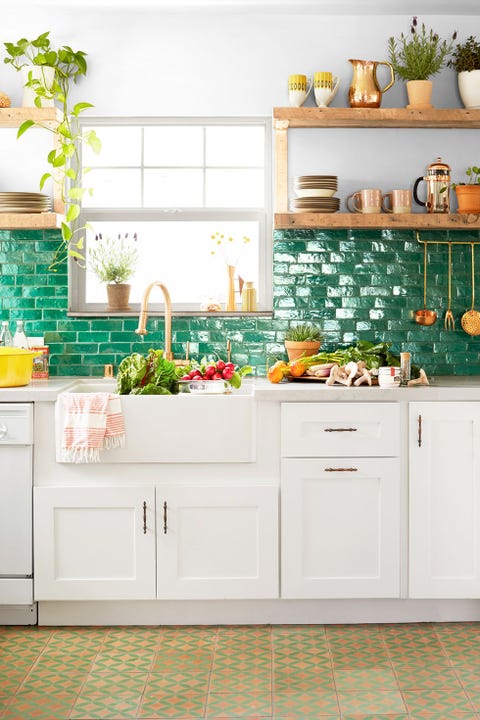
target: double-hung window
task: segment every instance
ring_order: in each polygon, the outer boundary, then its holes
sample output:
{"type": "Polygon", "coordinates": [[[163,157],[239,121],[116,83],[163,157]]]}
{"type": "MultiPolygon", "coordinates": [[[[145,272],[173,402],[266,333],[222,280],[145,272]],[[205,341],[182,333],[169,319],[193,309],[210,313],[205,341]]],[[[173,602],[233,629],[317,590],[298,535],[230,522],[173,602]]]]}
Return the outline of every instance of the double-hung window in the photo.
{"type": "MultiPolygon", "coordinates": [[[[228,282],[227,265],[235,265],[236,311],[241,312],[240,289],[242,282],[252,281],[258,293],[257,311],[269,311],[271,307],[271,140],[270,121],[266,118],[100,118],[83,120],[84,131],[94,128],[102,142],[102,152],[97,156],[87,148],[82,148],[83,185],[94,190],[83,197],[80,224],[85,227],[86,270],[80,263],[71,262],[70,285],[70,313],[107,313],[106,289],[89,268],[89,255],[98,237],[127,239],[136,245],[139,258],[134,276],[128,281],[131,285],[130,306],[134,312],[139,307],[143,291],[150,282],[158,280],[167,285],[171,298],[173,311],[179,313],[200,313],[213,306],[225,310],[228,282]]],[[[152,310],[161,309],[161,293],[152,295],[152,310]]]]}

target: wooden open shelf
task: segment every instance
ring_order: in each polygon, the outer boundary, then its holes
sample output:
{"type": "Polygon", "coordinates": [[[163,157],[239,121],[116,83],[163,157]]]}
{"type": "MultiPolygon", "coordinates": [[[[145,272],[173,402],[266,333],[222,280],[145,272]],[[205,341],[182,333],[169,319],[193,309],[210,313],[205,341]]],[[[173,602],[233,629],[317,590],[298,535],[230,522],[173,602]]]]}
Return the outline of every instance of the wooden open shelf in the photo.
{"type": "Polygon", "coordinates": [[[285,129],[284,124],[289,128],[376,128],[453,128],[476,129],[480,128],[480,110],[470,109],[433,108],[426,110],[412,110],[405,108],[357,108],[275,107],[273,111],[274,129],[285,129]]]}
{"type": "Polygon", "coordinates": [[[295,228],[406,228],[458,229],[465,228],[480,229],[480,216],[476,215],[414,213],[406,215],[385,214],[365,215],[358,213],[297,213],[288,211],[288,130],[296,128],[412,128],[437,129],[446,128],[469,129],[480,129],[480,109],[467,109],[433,108],[426,110],[412,110],[405,108],[354,108],[278,107],[273,109],[273,122],[275,133],[276,163],[276,201],[275,228],[295,228]]]}
{"type": "Polygon", "coordinates": [[[279,229],[298,228],[318,228],[347,229],[351,228],[378,229],[451,229],[455,230],[466,229],[480,229],[480,215],[465,215],[456,213],[446,214],[431,214],[423,213],[401,214],[321,213],[306,213],[288,212],[288,213],[275,213],[275,228],[279,229]]]}
{"type": "MultiPolygon", "coordinates": [[[[57,186],[54,182],[54,189],[53,204],[54,212],[34,213],[0,213],[0,229],[49,229],[59,227],[64,206],[57,186]]],[[[18,128],[24,122],[30,119],[47,129],[54,129],[59,123],[61,119],[61,114],[58,108],[0,108],[0,128],[18,128]]]]}

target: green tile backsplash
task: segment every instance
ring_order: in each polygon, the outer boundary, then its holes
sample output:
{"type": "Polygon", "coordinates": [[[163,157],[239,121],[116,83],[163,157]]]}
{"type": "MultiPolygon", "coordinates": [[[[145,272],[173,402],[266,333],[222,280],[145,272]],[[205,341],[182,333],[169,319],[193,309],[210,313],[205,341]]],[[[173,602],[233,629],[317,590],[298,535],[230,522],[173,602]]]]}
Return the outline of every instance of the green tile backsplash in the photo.
{"type": "MultiPolygon", "coordinates": [[[[283,355],[283,334],[289,324],[304,320],[317,321],[324,330],[324,349],[354,343],[359,339],[391,341],[395,351],[410,350],[414,361],[423,366],[429,374],[476,374],[480,372],[480,337],[474,338],[465,334],[460,325],[461,314],[471,306],[470,245],[453,247],[452,305],[456,324],[455,332],[445,332],[443,325],[447,295],[447,246],[433,244],[428,247],[427,306],[438,311],[439,319],[433,327],[418,326],[413,319],[413,311],[423,306],[423,248],[417,243],[414,231],[374,230],[295,230],[275,230],[273,262],[273,317],[175,317],[172,322],[174,354],[183,357],[187,339],[198,344],[199,354],[217,352],[224,356],[227,337],[231,340],[234,361],[240,364],[249,363],[257,367],[257,374],[265,374],[266,364],[283,355]]],[[[51,352],[51,375],[101,375],[105,362],[117,365],[126,354],[163,345],[163,321],[150,318],[150,334],[145,341],[138,340],[134,333],[137,319],[130,317],[73,318],[67,316],[67,280],[66,263],[55,274],[48,270],[60,237],[59,231],[1,231],[0,236],[0,319],[12,321],[24,319],[28,335],[44,335],[51,352]]],[[[479,231],[421,232],[424,239],[480,241],[479,231]]],[[[476,305],[480,310],[480,251],[478,247],[476,280],[479,291],[476,305]]]]}

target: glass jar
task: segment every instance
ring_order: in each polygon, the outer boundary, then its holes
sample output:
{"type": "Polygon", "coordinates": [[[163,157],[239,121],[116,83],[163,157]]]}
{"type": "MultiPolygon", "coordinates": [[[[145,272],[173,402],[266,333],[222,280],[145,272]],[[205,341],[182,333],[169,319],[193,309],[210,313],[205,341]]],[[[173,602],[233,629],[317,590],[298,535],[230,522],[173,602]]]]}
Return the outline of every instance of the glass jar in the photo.
{"type": "Polygon", "coordinates": [[[246,281],[243,287],[242,294],[242,311],[247,312],[252,312],[257,310],[257,293],[252,281],[246,281]]]}

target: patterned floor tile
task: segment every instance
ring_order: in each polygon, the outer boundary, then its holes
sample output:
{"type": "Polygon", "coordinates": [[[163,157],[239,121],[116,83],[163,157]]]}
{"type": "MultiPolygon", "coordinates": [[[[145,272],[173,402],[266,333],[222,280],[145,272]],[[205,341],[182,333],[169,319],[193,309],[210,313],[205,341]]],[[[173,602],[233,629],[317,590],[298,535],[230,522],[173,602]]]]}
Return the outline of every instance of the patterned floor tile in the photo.
{"type": "Polygon", "coordinates": [[[477,711],[478,712],[480,712],[480,691],[476,690],[472,690],[470,689],[465,692],[473,705],[473,709],[477,711]]]}
{"type": "Polygon", "coordinates": [[[434,628],[436,632],[443,633],[447,633],[452,632],[456,634],[460,632],[480,632],[480,622],[473,622],[452,622],[436,623],[432,623],[432,627],[434,628]]]}
{"type": "Polygon", "coordinates": [[[295,672],[279,675],[275,674],[274,679],[274,693],[279,694],[302,692],[316,692],[326,690],[335,690],[335,684],[332,672],[329,669],[322,672],[295,672]]]}
{"type": "Polygon", "coordinates": [[[339,691],[338,696],[340,707],[343,714],[376,714],[374,713],[387,714],[395,713],[399,714],[406,713],[406,708],[399,691],[355,691],[351,692],[339,691]]]}
{"type": "Polygon", "coordinates": [[[403,695],[409,713],[413,715],[427,712],[431,713],[472,712],[474,708],[471,703],[465,692],[458,690],[453,692],[435,689],[418,691],[408,690],[403,691],[403,695]]]}
{"type": "Polygon", "coordinates": [[[211,669],[214,657],[213,652],[206,650],[201,650],[196,652],[172,652],[171,654],[161,651],[155,653],[151,667],[151,673],[180,672],[188,671],[192,672],[201,671],[207,671],[211,669]]]}
{"type": "Polygon", "coordinates": [[[376,713],[374,714],[368,714],[342,715],[342,720],[406,720],[410,720],[410,716],[406,714],[380,714],[376,713]]]}
{"type": "Polygon", "coordinates": [[[266,693],[270,693],[272,688],[272,682],[271,673],[267,671],[263,671],[258,673],[239,672],[213,672],[210,681],[210,692],[215,694],[220,693],[239,693],[241,692],[248,693],[252,691],[266,693]]]}
{"type": "Polygon", "coordinates": [[[416,713],[408,715],[408,720],[480,720],[480,715],[469,713],[460,713],[449,711],[448,714],[448,719],[445,712],[439,713],[429,713],[427,712],[419,714],[416,713]]]}
{"type": "Polygon", "coordinates": [[[475,690],[480,691],[480,669],[476,667],[468,666],[455,666],[454,671],[458,677],[461,684],[466,688],[470,690],[475,690]]]}
{"type": "Polygon", "coordinates": [[[440,689],[447,690],[453,690],[461,688],[460,682],[456,674],[452,668],[442,665],[438,665],[434,664],[423,667],[415,666],[399,666],[395,668],[395,672],[400,688],[406,690],[440,689]]]}
{"type": "Polygon", "coordinates": [[[33,669],[26,678],[22,685],[22,692],[36,692],[54,695],[58,700],[70,695],[79,693],[87,676],[86,672],[80,672],[76,671],[70,672],[59,672],[49,669],[33,669]]]}
{"type": "Polygon", "coordinates": [[[210,677],[208,673],[198,672],[200,673],[169,673],[154,675],[149,675],[145,687],[144,693],[146,697],[157,694],[168,693],[182,696],[197,695],[201,693],[207,694],[209,687],[210,677]]]}
{"type": "Polygon", "coordinates": [[[290,718],[296,718],[304,720],[306,718],[314,718],[324,715],[333,715],[339,712],[336,692],[320,690],[316,692],[275,693],[274,702],[275,717],[280,716],[287,716],[290,718]]]}
{"type": "Polygon", "coordinates": [[[450,666],[450,662],[449,658],[442,648],[430,647],[423,647],[409,648],[400,646],[395,648],[388,647],[388,655],[391,661],[395,665],[408,665],[412,666],[419,665],[423,667],[433,664],[450,666]]]}
{"type": "Polygon", "coordinates": [[[76,696],[72,695],[67,699],[59,699],[53,695],[48,694],[31,692],[25,693],[19,692],[13,698],[4,711],[2,720],[64,720],[68,718],[76,696]]]}
{"type": "Polygon", "coordinates": [[[205,707],[205,695],[201,693],[185,696],[167,692],[160,694],[144,695],[140,708],[138,717],[145,718],[200,718],[204,717],[205,707]]]}
{"type": "Polygon", "coordinates": [[[218,693],[210,694],[208,698],[206,717],[223,715],[229,717],[236,717],[248,715],[271,715],[272,711],[271,694],[266,692],[251,692],[247,695],[240,693],[218,693]]]}
{"type": "Polygon", "coordinates": [[[120,673],[131,672],[148,672],[152,667],[155,656],[155,651],[148,652],[144,654],[116,652],[112,650],[110,651],[100,651],[91,665],[91,672],[98,672],[105,671],[112,672],[116,671],[120,673]]]}
{"type": "Polygon", "coordinates": [[[372,668],[364,668],[337,669],[334,674],[336,687],[338,691],[354,691],[369,690],[398,691],[398,684],[392,669],[387,667],[372,668]]]}

